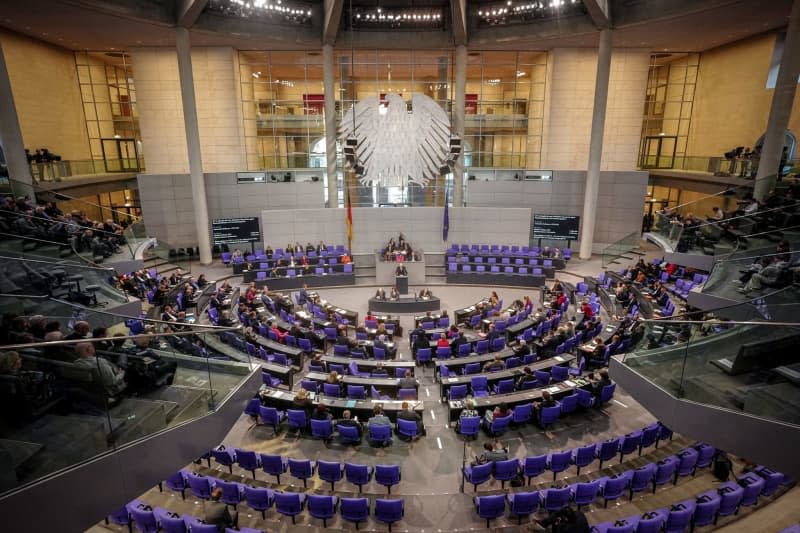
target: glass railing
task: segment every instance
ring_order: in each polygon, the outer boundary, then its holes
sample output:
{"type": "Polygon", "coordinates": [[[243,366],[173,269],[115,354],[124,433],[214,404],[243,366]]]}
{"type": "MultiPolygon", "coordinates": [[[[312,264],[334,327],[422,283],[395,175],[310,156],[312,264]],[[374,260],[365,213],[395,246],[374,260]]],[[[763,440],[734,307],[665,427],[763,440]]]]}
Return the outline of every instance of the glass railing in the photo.
{"type": "MultiPolygon", "coordinates": [[[[734,177],[751,179],[756,176],[760,160],[756,157],[747,157],[727,158],[723,156],[686,156],[682,155],[670,156],[647,155],[640,157],[639,166],[644,169],[676,170],[709,174],[717,176],[734,177]]],[[[784,175],[795,172],[800,165],[800,160],[791,160],[786,163],[783,170],[784,175]]]]}
{"type": "Polygon", "coordinates": [[[641,231],[636,231],[609,245],[602,250],[602,265],[605,267],[632,250],[636,249],[641,243],[641,231]]]}
{"type": "Polygon", "coordinates": [[[4,454],[8,459],[6,472],[0,479],[0,494],[20,487],[115,450],[128,443],[214,411],[225,399],[257,366],[242,352],[234,359],[210,347],[220,345],[212,337],[235,328],[197,328],[190,331],[114,336],[107,338],[70,341],[25,343],[26,337],[15,331],[5,331],[6,340],[17,343],[0,346],[0,390],[2,410],[0,432],[4,454]]]}
{"type": "Polygon", "coordinates": [[[33,179],[38,182],[58,182],[111,173],[129,173],[143,172],[145,167],[143,158],[124,158],[122,159],[106,159],[68,160],[38,163],[34,162],[30,164],[31,172],[33,179]]]}
{"type": "Polygon", "coordinates": [[[797,381],[800,370],[796,356],[796,346],[800,338],[800,324],[751,321],[730,322],[713,319],[704,321],[645,321],[645,343],[623,356],[623,363],[675,397],[789,423],[800,424],[800,412],[786,399],[797,395],[797,381]]]}
{"type": "Polygon", "coordinates": [[[391,187],[381,186],[349,186],[345,188],[344,194],[345,200],[348,194],[353,207],[408,207],[431,206],[444,206],[445,197],[450,205],[453,201],[451,184],[445,186],[430,185],[423,187],[415,185],[391,187]]]}
{"type": "Polygon", "coordinates": [[[770,292],[788,287],[793,284],[793,276],[790,268],[797,254],[792,252],[776,253],[773,248],[769,253],[755,255],[750,251],[740,251],[730,254],[723,259],[716,261],[703,288],[703,292],[720,295],[732,295],[734,291],[745,286],[754,273],[770,278],[761,289],[770,292]],[[765,271],[765,267],[770,269],[765,271]]]}
{"type": "Polygon", "coordinates": [[[158,240],[154,245],[146,250],[144,259],[156,259],[158,264],[154,267],[158,273],[160,270],[160,264],[165,263],[169,265],[167,269],[172,270],[176,267],[180,268],[184,274],[190,274],[192,271],[193,263],[199,261],[199,257],[194,253],[195,249],[185,249],[174,247],[168,243],[158,240]]]}
{"type": "Polygon", "coordinates": [[[655,233],[663,239],[674,249],[676,249],[683,233],[684,229],[683,223],[678,219],[663,213],[657,212],[654,216],[654,223],[651,229],[651,233],[655,233]]]}
{"type": "Polygon", "coordinates": [[[16,257],[8,253],[0,252],[0,257],[4,270],[4,276],[0,284],[0,292],[4,294],[30,294],[48,296],[83,305],[99,307],[114,306],[127,302],[128,298],[117,282],[115,269],[110,268],[94,267],[72,260],[60,258],[50,258],[29,254],[16,257]]]}

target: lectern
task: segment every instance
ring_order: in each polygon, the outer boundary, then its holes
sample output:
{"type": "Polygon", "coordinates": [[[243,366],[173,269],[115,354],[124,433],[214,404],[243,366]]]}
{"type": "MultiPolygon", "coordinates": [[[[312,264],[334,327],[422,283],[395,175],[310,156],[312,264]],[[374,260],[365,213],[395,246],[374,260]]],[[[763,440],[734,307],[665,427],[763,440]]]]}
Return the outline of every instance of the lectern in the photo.
{"type": "Polygon", "coordinates": [[[395,275],[395,285],[400,295],[408,295],[408,276],[404,275],[395,275]]]}

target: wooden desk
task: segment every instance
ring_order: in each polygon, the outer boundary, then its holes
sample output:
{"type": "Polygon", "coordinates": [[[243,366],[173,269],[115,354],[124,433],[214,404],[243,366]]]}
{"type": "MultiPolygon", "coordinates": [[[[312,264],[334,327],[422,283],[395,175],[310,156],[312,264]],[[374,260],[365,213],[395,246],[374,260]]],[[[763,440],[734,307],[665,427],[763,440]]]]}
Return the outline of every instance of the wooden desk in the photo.
{"type": "Polygon", "coordinates": [[[256,341],[259,345],[270,351],[284,354],[292,361],[292,365],[301,371],[304,367],[304,361],[305,353],[299,348],[286,345],[280,343],[257,335],[256,341]]]}
{"type": "MultiPolygon", "coordinates": [[[[542,398],[542,393],[546,390],[550,392],[555,400],[571,394],[576,388],[591,389],[591,382],[582,378],[576,378],[544,387],[485,397],[474,398],[476,409],[482,418],[487,410],[493,410],[501,403],[505,403],[510,407],[523,404],[527,404],[542,398]]],[[[465,402],[462,400],[448,401],[448,420],[452,423],[456,422],[465,406],[465,402]]]]}
{"type": "MultiPolygon", "coordinates": [[[[396,398],[399,392],[399,379],[392,377],[383,378],[377,377],[360,377],[345,375],[341,381],[344,386],[346,395],[346,385],[361,385],[365,387],[367,396],[370,396],[370,387],[373,386],[381,392],[384,392],[396,398]]],[[[309,372],[305,374],[304,379],[313,380],[324,384],[328,378],[328,374],[316,372],[309,372]]]]}
{"type": "MultiPolygon", "coordinates": [[[[357,416],[362,424],[366,424],[367,420],[372,416],[375,405],[381,405],[386,416],[395,423],[398,414],[402,409],[403,401],[391,400],[350,400],[309,394],[315,406],[322,401],[330,410],[336,419],[340,418],[344,410],[350,410],[353,416],[357,416]]],[[[295,393],[291,391],[286,391],[269,387],[263,385],[258,389],[262,400],[262,404],[274,407],[280,410],[292,409],[295,393]]],[[[414,411],[422,417],[424,410],[421,401],[413,402],[408,402],[414,411]]],[[[365,426],[364,432],[366,436],[367,431],[365,426]]]]}
{"type": "MultiPolygon", "coordinates": [[[[494,383],[501,380],[512,378],[516,380],[523,372],[523,366],[493,372],[467,375],[445,378],[440,379],[440,394],[443,401],[447,398],[450,387],[457,385],[470,385],[473,377],[482,376],[486,377],[490,387],[494,383]]],[[[527,365],[534,373],[537,370],[548,370],[554,366],[568,366],[571,362],[575,360],[575,356],[571,354],[562,354],[557,356],[534,362],[534,363],[527,365]]]]}
{"type": "Polygon", "coordinates": [[[379,366],[380,362],[390,375],[395,374],[395,369],[402,368],[409,370],[413,370],[415,366],[414,361],[399,361],[395,360],[377,361],[373,359],[369,360],[330,355],[326,355],[321,358],[326,363],[330,363],[339,364],[348,367],[354,361],[360,371],[370,372],[379,366]]]}

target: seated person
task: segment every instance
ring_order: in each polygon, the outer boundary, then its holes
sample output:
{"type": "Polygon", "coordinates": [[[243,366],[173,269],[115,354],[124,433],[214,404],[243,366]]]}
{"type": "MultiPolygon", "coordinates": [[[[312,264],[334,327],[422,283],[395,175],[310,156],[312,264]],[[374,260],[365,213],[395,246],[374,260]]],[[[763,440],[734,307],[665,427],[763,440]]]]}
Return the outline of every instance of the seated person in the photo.
{"type": "Polygon", "coordinates": [[[313,412],[311,416],[311,420],[325,420],[332,421],[333,417],[328,408],[324,403],[320,402],[316,407],[313,412]]]}
{"type": "Polygon", "coordinates": [[[447,340],[445,334],[440,334],[438,338],[436,346],[438,347],[436,348],[449,348],[450,344],[447,340]]]}
{"type": "Polygon", "coordinates": [[[459,419],[456,430],[460,430],[461,420],[464,418],[469,418],[478,417],[479,415],[478,411],[475,408],[475,402],[473,398],[469,398],[465,400],[465,406],[459,415],[459,419]]]}
{"type": "Polygon", "coordinates": [[[396,286],[393,286],[391,290],[390,299],[393,300],[398,300],[400,296],[399,292],[396,286]]]}
{"type": "Polygon", "coordinates": [[[502,402],[496,407],[494,411],[487,410],[484,416],[483,422],[484,426],[488,428],[491,424],[495,418],[502,418],[510,415],[514,412],[510,409],[509,409],[506,403],[502,402]]]}
{"type": "Polygon", "coordinates": [[[223,532],[229,528],[234,528],[238,529],[238,511],[229,512],[228,505],[219,500],[223,494],[222,488],[217,487],[212,490],[210,500],[205,506],[205,513],[204,520],[206,524],[217,525],[218,531],[223,532]]]}
{"type": "Polygon", "coordinates": [[[384,367],[382,362],[378,362],[376,366],[371,372],[371,376],[374,377],[388,377],[388,373],[386,369],[384,367]]]}
{"type": "Polygon", "coordinates": [[[593,381],[592,386],[592,394],[597,398],[599,398],[601,394],[604,387],[612,384],[608,372],[605,370],[601,370],[593,381]]]}
{"type": "Polygon", "coordinates": [[[352,417],[351,410],[345,410],[342,414],[342,418],[337,422],[337,426],[353,427],[357,428],[359,439],[362,437],[363,431],[362,426],[357,417],[352,417]]]}
{"type": "Polygon", "coordinates": [[[94,344],[87,342],[80,342],[75,347],[78,358],[75,362],[76,365],[89,368],[98,371],[102,386],[110,396],[115,396],[124,391],[127,386],[125,379],[125,371],[115,365],[102,357],[96,357],[94,344]]]}
{"type": "Polygon", "coordinates": [[[457,334],[450,343],[451,351],[454,355],[457,355],[459,351],[461,345],[470,343],[469,342],[462,331],[458,331],[457,334]]]}
{"type": "MultiPolygon", "coordinates": [[[[292,405],[292,409],[303,410],[306,414],[306,418],[311,414],[313,407],[313,403],[309,396],[307,389],[299,388],[293,400],[292,405]]],[[[262,396],[262,404],[266,398],[262,396]]]]}
{"type": "Polygon", "coordinates": [[[420,292],[419,294],[419,298],[424,299],[428,299],[432,297],[433,295],[432,291],[428,288],[423,288],[420,292]]]}
{"type": "Polygon", "coordinates": [[[374,407],[373,411],[373,415],[367,422],[367,428],[382,426],[386,426],[391,427],[392,423],[390,419],[385,415],[383,413],[383,407],[379,404],[374,407]]]}
{"type": "Polygon", "coordinates": [[[518,347],[514,351],[515,356],[523,358],[531,353],[530,347],[524,339],[520,339],[518,347]]]}
{"type": "Polygon", "coordinates": [[[484,452],[478,462],[482,464],[489,463],[493,463],[497,461],[504,461],[509,459],[508,454],[508,449],[502,445],[499,441],[495,440],[494,442],[485,442],[483,446],[484,452]]]}
{"type": "Polygon", "coordinates": [[[345,252],[340,258],[341,265],[342,264],[350,264],[352,261],[350,256],[345,252]]]}
{"type": "Polygon", "coordinates": [[[399,383],[399,389],[417,389],[418,383],[414,377],[413,369],[408,369],[405,374],[403,378],[400,378],[399,383]]]}
{"type": "Polygon", "coordinates": [[[376,290],[375,299],[381,300],[385,300],[386,298],[386,294],[384,289],[380,288],[376,290]]]}
{"type": "Polygon", "coordinates": [[[522,390],[525,384],[529,382],[536,382],[536,378],[532,371],[530,367],[527,366],[523,368],[523,374],[517,379],[516,384],[516,389],[522,390]]]}
{"type": "Polygon", "coordinates": [[[545,389],[542,393],[541,399],[534,399],[532,403],[533,403],[533,408],[536,414],[535,417],[537,421],[540,417],[542,408],[549,407],[553,407],[557,405],[557,403],[552,397],[551,393],[545,389]]]}
{"type": "Polygon", "coordinates": [[[409,402],[405,401],[402,404],[402,409],[397,415],[397,419],[408,420],[416,422],[417,426],[418,436],[425,436],[425,430],[421,416],[410,408],[409,402]]]}
{"type": "Polygon", "coordinates": [[[493,360],[485,364],[483,368],[483,372],[493,372],[502,370],[506,367],[500,355],[495,355],[493,360]]]}

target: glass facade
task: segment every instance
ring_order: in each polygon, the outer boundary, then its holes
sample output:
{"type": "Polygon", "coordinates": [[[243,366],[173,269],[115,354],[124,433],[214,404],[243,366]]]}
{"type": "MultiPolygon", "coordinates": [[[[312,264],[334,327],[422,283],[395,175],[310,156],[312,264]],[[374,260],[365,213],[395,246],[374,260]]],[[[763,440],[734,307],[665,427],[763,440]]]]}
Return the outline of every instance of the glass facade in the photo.
{"type": "Polygon", "coordinates": [[[652,54],[649,70],[643,119],[640,153],[640,168],[686,168],[687,144],[699,64],[699,54],[695,53],[652,54]]]}
{"type": "Polygon", "coordinates": [[[105,172],[132,172],[144,170],[144,166],[135,87],[131,62],[128,54],[117,52],[95,52],[86,51],[74,53],[92,161],[102,162],[105,172]]]}

